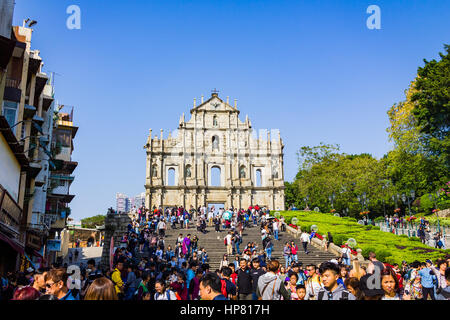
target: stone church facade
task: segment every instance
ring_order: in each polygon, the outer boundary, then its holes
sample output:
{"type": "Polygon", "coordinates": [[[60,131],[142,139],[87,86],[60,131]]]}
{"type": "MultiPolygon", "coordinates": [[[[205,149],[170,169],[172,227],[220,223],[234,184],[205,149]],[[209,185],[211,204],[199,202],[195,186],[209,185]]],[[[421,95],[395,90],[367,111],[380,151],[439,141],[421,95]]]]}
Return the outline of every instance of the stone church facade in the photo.
{"type": "Polygon", "coordinates": [[[228,96],[225,102],[216,93],[212,93],[211,97],[197,106],[195,98],[190,120],[186,121],[183,113],[175,136],[169,133],[167,139],[163,139],[163,130],[160,131],[160,137],[153,137],[151,128],[145,147],[147,156],[146,163],[146,196],[145,203],[147,208],[173,206],[182,206],[188,209],[211,204],[223,204],[225,208],[247,208],[252,205],[264,206],[272,210],[285,210],[283,158],[283,143],[278,130],[267,131],[261,130],[257,136],[247,115],[245,122],[240,121],[236,101],[231,107],[228,96]]]}

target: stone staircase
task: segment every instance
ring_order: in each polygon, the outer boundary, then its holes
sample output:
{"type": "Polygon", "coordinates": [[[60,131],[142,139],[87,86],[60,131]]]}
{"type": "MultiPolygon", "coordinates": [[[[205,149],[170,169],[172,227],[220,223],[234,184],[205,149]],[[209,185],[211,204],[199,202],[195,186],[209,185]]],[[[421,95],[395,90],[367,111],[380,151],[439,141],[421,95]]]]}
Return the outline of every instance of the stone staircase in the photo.
{"type": "MultiPolygon", "coordinates": [[[[208,254],[209,260],[210,270],[218,269],[223,256],[226,252],[226,247],[223,240],[226,235],[228,230],[221,229],[220,233],[215,232],[214,227],[207,227],[208,233],[204,234],[198,231],[193,226],[188,229],[172,229],[168,227],[165,240],[166,246],[170,245],[174,247],[178,236],[181,232],[185,236],[190,233],[192,238],[195,234],[199,238],[198,247],[204,247],[208,254]]],[[[323,262],[337,257],[334,254],[318,249],[311,245],[308,245],[309,254],[304,253],[299,239],[294,239],[294,237],[286,232],[280,232],[279,237],[279,241],[273,240],[274,247],[272,253],[272,259],[277,259],[283,266],[285,263],[283,256],[283,249],[285,242],[294,240],[299,248],[298,257],[304,266],[310,264],[318,265],[323,262]]],[[[243,241],[240,247],[241,253],[248,242],[255,242],[258,247],[258,251],[263,248],[260,233],[260,225],[247,228],[243,231],[243,241]]],[[[235,257],[232,256],[227,259],[233,262],[235,257]]]]}

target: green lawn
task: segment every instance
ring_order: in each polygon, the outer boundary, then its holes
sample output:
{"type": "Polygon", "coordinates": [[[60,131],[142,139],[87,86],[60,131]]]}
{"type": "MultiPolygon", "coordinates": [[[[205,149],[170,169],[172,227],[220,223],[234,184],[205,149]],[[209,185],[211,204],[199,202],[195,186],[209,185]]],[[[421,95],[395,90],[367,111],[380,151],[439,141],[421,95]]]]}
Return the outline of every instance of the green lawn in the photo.
{"type": "Polygon", "coordinates": [[[358,224],[355,218],[343,217],[336,217],[331,214],[318,213],[313,211],[279,211],[286,219],[288,225],[293,217],[297,217],[298,221],[297,225],[309,232],[312,225],[316,225],[319,229],[318,234],[325,235],[331,231],[335,245],[340,245],[350,238],[354,238],[357,242],[357,248],[361,248],[363,256],[367,258],[368,252],[373,251],[377,254],[377,258],[381,261],[389,263],[400,263],[404,260],[410,263],[416,260],[423,261],[427,259],[435,260],[439,258],[444,258],[450,255],[450,250],[435,249],[426,245],[422,244],[418,238],[409,238],[405,235],[398,236],[387,232],[380,231],[378,227],[370,226],[365,226],[358,224]]]}

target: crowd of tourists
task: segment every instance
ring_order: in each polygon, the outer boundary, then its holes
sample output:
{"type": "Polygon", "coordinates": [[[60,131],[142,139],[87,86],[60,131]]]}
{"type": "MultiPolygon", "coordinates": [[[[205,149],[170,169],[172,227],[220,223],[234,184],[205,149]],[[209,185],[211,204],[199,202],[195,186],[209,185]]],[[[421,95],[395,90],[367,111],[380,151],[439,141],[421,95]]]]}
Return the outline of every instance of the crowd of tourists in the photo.
{"type": "MultiPolygon", "coordinates": [[[[439,229],[433,233],[431,227],[430,222],[422,217],[420,217],[418,221],[418,226],[413,228],[415,230],[417,230],[417,237],[421,239],[421,242],[425,244],[428,243],[436,248],[442,249],[446,249],[446,245],[444,236],[443,229],[439,229]]],[[[415,218],[410,216],[409,221],[404,217],[400,216],[396,215],[386,216],[385,221],[386,226],[392,230],[393,233],[398,228],[405,229],[409,227],[414,225],[415,218]]]]}
{"type": "MultiPolygon", "coordinates": [[[[228,215],[222,210],[217,213],[202,208],[187,210],[181,207],[149,210],[144,208],[134,209],[134,216],[113,256],[111,268],[101,270],[91,258],[79,274],[70,274],[67,265],[53,264],[51,268],[29,269],[21,273],[7,273],[1,277],[0,299],[5,300],[219,300],[436,300],[450,300],[450,260],[403,262],[401,266],[383,263],[377,260],[374,252],[369,253],[370,264],[366,267],[357,260],[350,261],[350,254],[324,262],[318,266],[310,264],[304,266],[298,256],[299,248],[295,241],[285,242],[283,250],[284,264],[272,257],[273,242],[280,241],[279,232],[285,230],[284,218],[273,219],[264,208],[254,207],[244,210],[230,210],[228,215]],[[223,242],[227,250],[217,270],[210,270],[208,254],[195,234],[192,225],[200,232],[208,232],[205,225],[214,226],[214,232],[227,232],[223,242]],[[256,242],[249,242],[243,247],[243,229],[258,226],[261,231],[261,249],[256,242]],[[174,246],[166,245],[166,230],[168,226],[180,230],[174,246]]],[[[314,233],[303,232],[300,238],[301,248],[308,254],[308,245],[314,233]]]]}

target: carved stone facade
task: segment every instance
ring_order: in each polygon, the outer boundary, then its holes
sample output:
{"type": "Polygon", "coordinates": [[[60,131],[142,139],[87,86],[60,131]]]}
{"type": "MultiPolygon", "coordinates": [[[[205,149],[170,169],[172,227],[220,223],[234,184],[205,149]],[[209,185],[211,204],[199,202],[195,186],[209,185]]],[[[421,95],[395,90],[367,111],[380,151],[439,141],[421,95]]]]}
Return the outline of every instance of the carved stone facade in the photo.
{"type": "Polygon", "coordinates": [[[251,205],[265,206],[271,210],[285,210],[284,197],[283,144],[278,130],[272,130],[272,134],[266,130],[260,130],[259,138],[253,129],[247,115],[245,122],[240,121],[235,101],[234,107],[229,104],[228,97],[226,102],[219,98],[217,93],[213,93],[209,99],[197,106],[194,99],[194,107],[190,110],[191,119],[186,122],[183,115],[180,120],[176,135],[164,139],[162,128],[160,138],[152,136],[151,128],[145,148],[147,153],[146,168],[146,208],[184,205],[188,209],[210,204],[223,204],[225,208],[247,208],[251,205]],[[170,185],[169,176],[176,181],[170,185]],[[213,185],[214,180],[219,180],[217,184],[213,185]],[[213,174],[218,177],[213,180],[213,174]]]}

